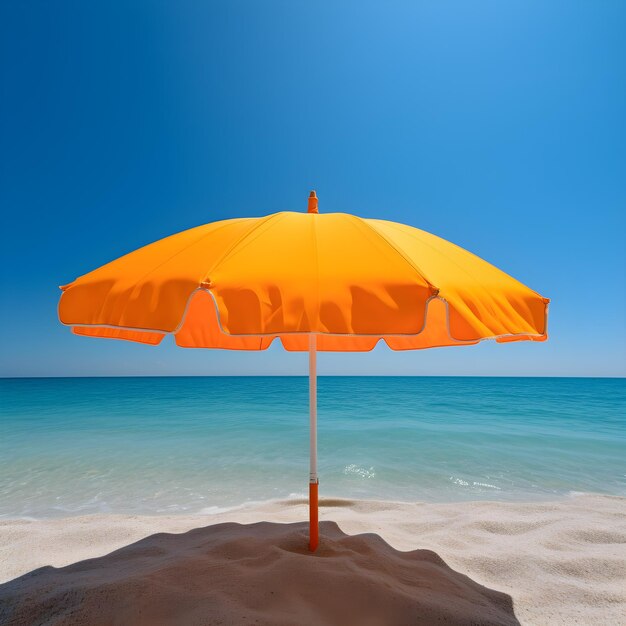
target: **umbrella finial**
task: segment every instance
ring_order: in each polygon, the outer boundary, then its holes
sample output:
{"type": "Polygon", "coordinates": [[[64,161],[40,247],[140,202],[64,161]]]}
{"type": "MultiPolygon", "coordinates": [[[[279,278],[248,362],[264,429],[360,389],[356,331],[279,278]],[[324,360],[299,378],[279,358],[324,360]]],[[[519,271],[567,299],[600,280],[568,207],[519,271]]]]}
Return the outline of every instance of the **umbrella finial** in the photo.
{"type": "Polygon", "coordinates": [[[310,193],[308,200],[308,213],[315,213],[315,214],[319,213],[318,208],[318,199],[314,190],[313,189],[310,193]]]}

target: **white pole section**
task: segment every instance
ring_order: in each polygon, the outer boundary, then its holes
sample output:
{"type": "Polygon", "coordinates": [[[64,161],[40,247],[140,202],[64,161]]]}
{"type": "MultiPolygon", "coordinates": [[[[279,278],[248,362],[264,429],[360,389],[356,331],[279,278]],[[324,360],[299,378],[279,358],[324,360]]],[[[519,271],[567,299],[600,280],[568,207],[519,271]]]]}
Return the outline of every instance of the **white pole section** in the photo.
{"type": "Polygon", "coordinates": [[[310,483],[318,483],[317,462],[317,375],[316,358],[317,354],[316,345],[316,335],[311,333],[309,336],[309,394],[310,416],[310,483]]]}

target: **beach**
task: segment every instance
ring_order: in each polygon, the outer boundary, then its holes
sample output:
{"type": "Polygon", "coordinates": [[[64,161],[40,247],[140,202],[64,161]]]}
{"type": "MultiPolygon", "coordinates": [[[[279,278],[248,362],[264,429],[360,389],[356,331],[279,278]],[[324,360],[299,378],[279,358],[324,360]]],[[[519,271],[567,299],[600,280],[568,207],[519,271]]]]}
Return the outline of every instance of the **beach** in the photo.
{"type": "Polygon", "coordinates": [[[351,623],[434,623],[448,618],[448,623],[577,624],[624,624],[626,612],[626,499],[620,497],[581,495],[554,502],[530,503],[463,502],[447,504],[341,500],[321,500],[322,545],[315,557],[306,552],[307,506],[302,499],[245,506],[218,514],[186,516],[96,515],[36,521],[10,520],[0,521],[0,577],[11,584],[0,586],[0,614],[8,623],[27,624],[33,615],[47,623],[107,623],[112,615],[120,623],[177,623],[176,616],[186,616],[183,623],[344,624],[347,601],[355,619],[364,610],[371,621],[351,623]],[[423,583],[407,586],[407,573],[396,562],[407,551],[431,551],[413,555],[410,573],[423,583]],[[115,552],[107,560],[81,564],[76,572],[52,569],[115,552]],[[230,583],[218,601],[213,593],[225,576],[230,583]],[[166,595],[166,606],[153,597],[155,588],[166,595]],[[191,600],[203,616],[187,614],[191,600]],[[404,586],[393,577],[400,571],[404,576],[404,586]],[[365,597],[376,597],[375,607],[368,604],[365,597]],[[13,580],[38,568],[45,568],[21,579],[13,580]],[[312,558],[317,562],[307,576],[312,558]],[[233,522],[252,526],[231,527],[233,522]]]}
{"type": "Polygon", "coordinates": [[[0,459],[0,623],[17,624],[352,624],[623,624],[626,611],[626,497],[623,462],[626,388],[623,380],[589,379],[320,378],[319,384],[321,546],[313,556],[308,550],[306,378],[61,379],[0,381],[4,414],[0,459]]]}

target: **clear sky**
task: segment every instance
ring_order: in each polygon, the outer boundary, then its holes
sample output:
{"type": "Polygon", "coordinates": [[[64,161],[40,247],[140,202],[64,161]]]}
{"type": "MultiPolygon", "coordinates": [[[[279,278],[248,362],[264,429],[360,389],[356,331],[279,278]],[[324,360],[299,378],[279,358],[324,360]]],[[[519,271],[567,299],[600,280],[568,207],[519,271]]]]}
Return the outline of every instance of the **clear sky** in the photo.
{"type": "Polygon", "coordinates": [[[317,189],[321,211],[343,211],[409,223],[453,241],[493,263],[552,300],[548,343],[495,344],[401,353],[381,347],[368,354],[320,355],[321,374],[415,374],[626,375],[626,3],[609,1],[439,2],[151,2],[3,2],[0,6],[0,169],[1,249],[0,376],[168,374],[278,374],[306,372],[306,356],[284,353],[278,344],[263,354],[177,349],[169,338],[158,349],[124,342],[75,337],[57,322],[58,286],[134,248],[189,227],[219,219],[305,209],[309,189],[317,189]]]}

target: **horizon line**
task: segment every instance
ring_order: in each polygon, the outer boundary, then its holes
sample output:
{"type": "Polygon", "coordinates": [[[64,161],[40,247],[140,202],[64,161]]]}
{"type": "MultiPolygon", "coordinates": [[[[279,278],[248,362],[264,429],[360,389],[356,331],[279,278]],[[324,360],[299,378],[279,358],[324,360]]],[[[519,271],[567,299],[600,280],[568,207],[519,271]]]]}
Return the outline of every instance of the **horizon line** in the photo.
{"type": "MultiPolygon", "coordinates": [[[[101,375],[35,376],[0,376],[0,380],[23,380],[86,379],[131,378],[288,378],[308,378],[308,374],[303,374],[162,374],[101,375]]],[[[456,374],[318,374],[318,378],[342,378],[346,377],[379,378],[500,378],[559,379],[626,379],[626,375],[530,375],[524,374],[514,375],[456,374]]]]}

